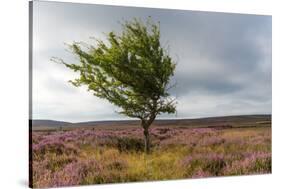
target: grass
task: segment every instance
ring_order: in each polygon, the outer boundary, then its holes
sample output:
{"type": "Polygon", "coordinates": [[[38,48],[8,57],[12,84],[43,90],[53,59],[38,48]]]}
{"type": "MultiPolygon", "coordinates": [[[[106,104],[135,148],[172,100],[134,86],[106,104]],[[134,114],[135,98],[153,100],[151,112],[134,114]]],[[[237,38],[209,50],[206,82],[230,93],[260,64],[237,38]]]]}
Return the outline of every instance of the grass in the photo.
{"type": "Polygon", "coordinates": [[[142,129],[101,130],[79,129],[66,131],[44,132],[33,132],[33,181],[35,187],[48,187],[90,184],[143,181],[192,178],[237,175],[260,174],[271,173],[271,127],[232,128],[228,129],[201,128],[191,129],[175,128],[173,129],[156,127],[151,129],[152,152],[148,155],[143,152],[142,129]]]}

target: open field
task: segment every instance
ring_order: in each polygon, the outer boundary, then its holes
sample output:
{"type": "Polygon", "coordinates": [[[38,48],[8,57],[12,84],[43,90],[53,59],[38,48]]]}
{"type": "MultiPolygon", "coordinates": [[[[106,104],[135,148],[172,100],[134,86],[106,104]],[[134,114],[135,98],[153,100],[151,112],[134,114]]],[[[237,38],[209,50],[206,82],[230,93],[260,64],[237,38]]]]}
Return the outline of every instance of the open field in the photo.
{"type": "Polygon", "coordinates": [[[32,178],[35,187],[70,186],[70,185],[124,182],[158,180],[194,178],[220,176],[258,174],[271,173],[271,127],[268,120],[263,121],[259,120],[251,127],[220,127],[216,127],[212,124],[197,128],[179,126],[175,127],[169,126],[152,126],[150,130],[150,135],[152,146],[152,152],[148,155],[143,152],[144,145],[142,129],[139,127],[123,127],[101,129],[101,127],[59,130],[32,131],[32,157],[33,161],[32,166],[33,173],[32,178]]]}

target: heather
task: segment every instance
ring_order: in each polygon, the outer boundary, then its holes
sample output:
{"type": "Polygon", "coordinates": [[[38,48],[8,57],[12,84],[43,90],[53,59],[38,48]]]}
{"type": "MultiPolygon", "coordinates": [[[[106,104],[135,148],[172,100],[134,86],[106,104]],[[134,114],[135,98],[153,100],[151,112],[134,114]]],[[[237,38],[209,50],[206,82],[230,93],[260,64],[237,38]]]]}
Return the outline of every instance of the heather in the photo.
{"type": "Polygon", "coordinates": [[[143,132],[142,128],[132,128],[123,129],[76,129],[56,131],[33,131],[32,135],[33,181],[35,187],[48,187],[108,183],[141,181],[174,179],[195,178],[221,176],[259,174],[271,173],[271,127],[229,128],[222,129],[210,128],[192,128],[150,127],[151,149],[151,153],[147,154],[144,151],[143,132]]]}

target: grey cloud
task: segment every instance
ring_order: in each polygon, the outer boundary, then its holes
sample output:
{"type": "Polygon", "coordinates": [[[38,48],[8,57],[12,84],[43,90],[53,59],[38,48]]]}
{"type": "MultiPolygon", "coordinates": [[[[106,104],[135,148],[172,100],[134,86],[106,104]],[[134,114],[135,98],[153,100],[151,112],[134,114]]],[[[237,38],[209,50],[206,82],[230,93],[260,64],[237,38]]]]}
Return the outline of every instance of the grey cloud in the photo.
{"type": "Polygon", "coordinates": [[[67,83],[64,81],[62,81],[58,79],[49,77],[48,80],[43,83],[49,91],[56,91],[54,92],[59,93],[61,92],[71,94],[75,94],[79,95],[79,93],[75,86],[74,87],[71,83],[67,83]]]}
{"type": "MultiPolygon", "coordinates": [[[[66,62],[78,62],[70,53],[66,51],[64,43],[71,43],[75,41],[84,41],[92,43],[90,37],[105,39],[104,33],[112,31],[121,32],[120,21],[131,19],[135,17],[145,19],[150,15],[154,21],[160,21],[161,37],[161,42],[167,49],[169,53],[178,64],[172,82],[177,82],[177,86],[170,91],[172,95],[178,97],[177,114],[180,118],[189,117],[200,117],[233,114],[271,113],[271,77],[272,73],[271,58],[271,16],[235,14],[192,11],[121,7],[68,3],[44,2],[35,2],[34,27],[34,86],[34,118],[41,119],[46,118],[70,121],[80,121],[100,119],[128,119],[115,113],[116,108],[105,101],[93,96],[83,88],[73,88],[67,81],[76,76],[62,66],[49,62],[52,56],[63,58],[66,62]]],[[[159,117],[172,118],[176,115],[162,115],[159,117]]]]}

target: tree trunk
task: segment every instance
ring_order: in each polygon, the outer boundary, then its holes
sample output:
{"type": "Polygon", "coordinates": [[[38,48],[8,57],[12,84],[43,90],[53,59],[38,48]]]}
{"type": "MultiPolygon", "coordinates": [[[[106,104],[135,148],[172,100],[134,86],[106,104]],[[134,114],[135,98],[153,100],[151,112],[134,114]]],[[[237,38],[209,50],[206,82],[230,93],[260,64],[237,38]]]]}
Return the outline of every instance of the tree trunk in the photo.
{"type": "Polygon", "coordinates": [[[148,120],[143,120],[142,119],[141,124],[144,130],[143,132],[144,134],[144,139],[145,147],[144,149],[146,154],[150,153],[150,144],[149,131],[148,129],[149,127],[153,122],[156,116],[155,112],[152,114],[151,115],[148,120]]]}
{"type": "Polygon", "coordinates": [[[145,148],[145,152],[146,154],[150,153],[150,144],[149,133],[148,128],[144,128],[144,136],[145,148]]]}

